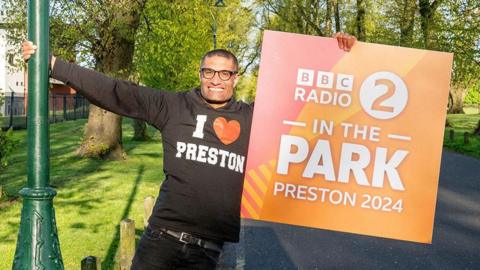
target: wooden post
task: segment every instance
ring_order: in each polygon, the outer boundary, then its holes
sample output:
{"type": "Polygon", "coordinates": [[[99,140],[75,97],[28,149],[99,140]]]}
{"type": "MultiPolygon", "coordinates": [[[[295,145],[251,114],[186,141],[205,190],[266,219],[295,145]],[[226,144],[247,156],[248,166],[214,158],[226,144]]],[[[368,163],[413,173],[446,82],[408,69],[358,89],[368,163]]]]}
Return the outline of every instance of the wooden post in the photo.
{"type": "Polygon", "coordinates": [[[152,213],[153,207],[155,203],[155,198],[152,196],[147,196],[144,201],[144,207],[145,211],[144,220],[144,227],[146,228],[148,225],[148,221],[152,213]]]}
{"type": "Polygon", "coordinates": [[[120,227],[120,270],[130,270],[132,264],[132,260],[135,252],[135,222],[129,219],[121,220],[120,227]]]}
{"type": "Polygon", "coordinates": [[[101,270],[101,264],[100,259],[94,256],[87,256],[89,257],[85,257],[81,262],[81,270],[101,270]]]}
{"type": "Polygon", "coordinates": [[[468,132],[464,132],[464,144],[469,144],[469,133],[468,132]]]}
{"type": "Polygon", "coordinates": [[[455,133],[453,129],[452,128],[449,132],[449,140],[452,141],[454,140],[454,135],[455,133]]]}

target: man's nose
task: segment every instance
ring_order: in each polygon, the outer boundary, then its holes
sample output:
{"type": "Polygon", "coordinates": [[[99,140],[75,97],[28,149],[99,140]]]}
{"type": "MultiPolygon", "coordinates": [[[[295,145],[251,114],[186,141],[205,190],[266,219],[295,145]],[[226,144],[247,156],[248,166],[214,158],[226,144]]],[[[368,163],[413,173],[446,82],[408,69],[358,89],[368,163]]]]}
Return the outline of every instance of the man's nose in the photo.
{"type": "Polygon", "coordinates": [[[217,72],[215,72],[215,73],[212,79],[211,78],[212,83],[217,84],[219,84],[223,81],[220,78],[220,74],[217,72]]]}

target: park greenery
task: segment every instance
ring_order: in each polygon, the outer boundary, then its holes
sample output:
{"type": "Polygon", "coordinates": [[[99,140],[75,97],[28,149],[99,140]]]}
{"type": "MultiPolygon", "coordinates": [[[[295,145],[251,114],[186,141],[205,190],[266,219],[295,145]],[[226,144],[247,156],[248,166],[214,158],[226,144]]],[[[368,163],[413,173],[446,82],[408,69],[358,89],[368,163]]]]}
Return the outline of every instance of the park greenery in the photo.
{"type": "Polygon", "coordinates": [[[447,116],[447,126],[445,130],[444,141],[444,147],[450,150],[454,151],[479,158],[480,158],[480,114],[451,114],[447,116]],[[465,143],[465,136],[469,137],[468,138],[468,143],[465,143]],[[450,132],[454,132],[453,140],[452,140],[450,132]],[[465,135],[466,132],[469,135],[465,135]]]}
{"type": "MultiPolygon", "coordinates": [[[[13,138],[13,130],[11,129],[5,132],[1,130],[2,124],[2,118],[3,118],[1,113],[0,111],[0,173],[2,169],[8,165],[8,161],[10,156],[18,144],[18,141],[13,138]]],[[[4,101],[4,97],[2,93],[0,93],[0,107],[1,107],[4,101]]],[[[0,196],[1,198],[1,193],[0,196]]]]}
{"type": "Polygon", "coordinates": [[[8,165],[9,158],[13,151],[17,148],[19,141],[13,138],[13,129],[10,128],[9,130],[5,132],[0,129],[0,171],[5,167],[8,165]]]}
{"type": "MultiPolygon", "coordinates": [[[[119,243],[119,222],[127,217],[135,221],[137,240],[143,230],[143,201],[146,196],[157,196],[159,186],[164,178],[162,167],[162,149],[159,132],[149,128],[152,140],[144,142],[132,141],[133,130],[130,119],[123,123],[123,131],[125,135],[124,146],[129,158],[119,161],[106,161],[99,159],[80,159],[75,154],[75,150],[78,146],[86,120],[69,121],[50,125],[51,153],[50,185],[59,192],[54,199],[59,237],[65,269],[80,269],[80,260],[89,255],[101,257],[103,269],[113,269],[119,243]]],[[[0,199],[0,269],[11,269],[16,246],[22,203],[17,192],[26,185],[27,173],[27,130],[20,130],[13,133],[13,138],[20,141],[19,147],[11,154],[9,166],[0,171],[0,185],[3,189],[3,194],[0,199]]]]}
{"type": "MultiPolygon", "coordinates": [[[[266,29],[314,35],[330,36],[339,31],[354,34],[362,41],[414,48],[436,50],[455,53],[449,104],[449,112],[444,144],[445,148],[480,158],[480,136],[471,136],[468,144],[464,144],[464,132],[472,134],[479,124],[480,114],[480,1],[458,0],[451,1],[437,0],[309,0],[305,1],[283,0],[214,1],[198,0],[84,1],[80,0],[62,1],[51,0],[51,41],[52,53],[66,60],[73,60],[83,65],[122,79],[127,79],[146,86],[172,91],[186,91],[198,85],[199,58],[213,47],[213,28],[217,35],[217,47],[230,49],[240,57],[242,78],[237,88],[237,98],[247,101],[254,100],[259,66],[262,34],[266,29]],[[472,105],[476,112],[464,114],[464,105],[472,105]],[[449,140],[450,129],[455,131],[454,140],[449,140]],[[216,7],[215,2],[225,2],[216,7]]],[[[129,218],[136,220],[137,238],[143,229],[143,197],[156,194],[163,178],[161,137],[158,132],[140,122],[128,119],[123,122],[121,118],[112,114],[106,117],[93,106],[88,121],[78,120],[51,125],[51,183],[59,192],[55,203],[62,253],[66,270],[79,268],[80,260],[89,255],[101,256],[103,269],[112,269],[118,249],[120,219],[129,218]],[[116,130],[101,135],[97,130],[116,130]],[[134,139],[149,137],[143,141],[134,139]]],[[[4,197],[0,196],[0,252],[5,259],[0,260],[0,269],[10,269],[17,239],[21,201],[17,193],[25,185],[27,160],[26,131],[0,132],[0,140],[8,146],[0,146],[0,159],[8,158],[10,166],[0,169],[0,184],[3,188],[4,197]]],[[[26,36],[26,1],[4,0],[4,7],[9,15],[9,34],[13,43],[18,45],[26,36]]]]}
{"type": "MultiPolygon", "coordinates": [[[[250,102],[254,98],[263,30],[268,29],[313,35],[330,36],[336,32],[347,32],[355,35],[362,41],[408,47],[451,52],[455,54],[449,103],[449,113],[463,113],[463,104],[479,103],[480,83],[480,1],[408,0],[312,0],[304,1],[282,0],[239,0],[211,1],[207,0],[177,1],[153,0],[131,1],[74,1],[51,1],[51,44],[53,53],[67,60],[74,60],[107,74],[155,88],[173,91],[185,91],[198,85],[199,59],[204,52],[213,48],[213,33],[215,31],[217,47],[226,48],[237,54],[241,60],[243,78],[237,90],[237,97],[250,102]]],[[[93,104],[83,140],[77,151],[78,156],[118,159],[126,157],[122,147],[121,118],[109,113],[103,114],[93,104]]],[[[4,0],[9,19],[11,41],[17,43],[25,37],[26,13],[26,1],[14,0],[4,0]]],[[[135,121],[135,138],[141,139],[146,136],[144,123],[135,121]]]]}

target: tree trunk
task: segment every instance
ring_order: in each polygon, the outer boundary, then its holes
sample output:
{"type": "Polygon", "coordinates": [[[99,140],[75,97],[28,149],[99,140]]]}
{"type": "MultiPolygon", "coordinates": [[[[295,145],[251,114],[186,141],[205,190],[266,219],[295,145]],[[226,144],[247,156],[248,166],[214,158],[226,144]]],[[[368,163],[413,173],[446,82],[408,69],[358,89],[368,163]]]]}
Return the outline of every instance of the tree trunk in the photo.
{"type": "Polygon", "coordinates": [[[403,0],[403,8],[402,6],[403,11],[402,16],[400,20],[400,29],[401,33],[400,40],[400,45],[403,46],[408,46],[412,44],[413,42],[414,25],[415,21],[416,1],[414,0],[403,0]]]}
{"type": "Polygon", "coordinates": [[[464,113],[463,108],[463,104],[464,98],[466,94],[466,89],[465,87],[455,86],[456,87],[451,87],[450,92],[451,102],[451,107],[449,108],[448,113],[453,114],[462,114],[464,113]]]}
{"type": "Polygon", "coordinates": [[[434,23],[434,22],[433,18],[436,10],[441,2],[441,0],[437,0],[433,1],[430,5],[430,0],[419,0],[419,9],[421,17],[421,24],[422,32],[424,43],[425,48],[427,49],[431,49],[433,45],[432,44],[432,27],[434,23]]]}
{"type": "MultiPolygon", "coordinates": [[[[145,5],[146,0],[140,1],[123,2],[122,6],[114,1],[106,2],[104,21],[102,21],[107,27],[99,27],[98,39],[93,42],[92,51],[96,61],[96,70],[121,79],[127,79],[131,73],[136,31],[139,25],[140,15],[145,5]]],[[[80,147],[77,152],[81,157],[89,157],[115,159],[120,159],[126,157],[122,146],[121,117],[91,104],[88,121],[85,132],[85,136],[80,147]]]]}
{"type": "Polygon", "coordinates": [[[147,132],[147,126],[145,122],[146,121],[135,119],[134,119],[133,123],[134,133],[133,140],[140,141],[145,141],[149,139],[150,139],[147,132]]]}
{"type": "Polygon", "coordinates": [[[356,23],[357,35],[357,39],[360,41],[366,41],[365,24],[366,7],[365,6],[366,4],[364,0],[358,0],[356,1],[357,5],[357,12],[356,23]]]}
{"type": "Polygon", "coordinates": [[[122,146],[122,131],[121,127],[122,117],[116,115],[92,104],[91,103],[88,122],[86,126],[84,139],[77,153],[80,157],[89,157],[107,159],[113,159],[117,160],[125,157],[122,146]]]}
{"type": "Polygon", "coordinates": [[[334,2],[334,6],[335,12],[334,11],[335,17],[335,32],[341,32],[341,23],[340,19],[339,2],[341,0],[336,0],[332,2],[334,2]]]}
{"type": "Polygon", "coordinates": [[[325,36],[331,36],[332,34],[332,12],[333,4],[331,0],[327,0],[326,3],[326,7],[325,26],[323,33],[324,31],[325,36]]]}

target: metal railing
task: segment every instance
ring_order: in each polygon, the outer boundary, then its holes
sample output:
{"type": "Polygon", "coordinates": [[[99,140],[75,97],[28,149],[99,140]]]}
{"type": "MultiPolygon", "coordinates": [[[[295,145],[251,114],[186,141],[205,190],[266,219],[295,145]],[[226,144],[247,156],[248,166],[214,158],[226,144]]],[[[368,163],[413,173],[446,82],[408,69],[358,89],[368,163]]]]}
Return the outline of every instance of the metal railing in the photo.
{"type": "MultiPolygon", "coordinates": [[[[88,118],[89,108],[89,103],[87,99],[80,95],[60,94],[50,94],[49,99],[49,122],[52,123],[79,119],[84,118],[88,118]]],[[[11,128],[16,129],[25,129],[27,126],[27,115],[26,111],[27,107],[27,98],[21,93],[10,92],[4,97],[3,104],[0,108],[0,128],[4,130],[11,128]]]]}

